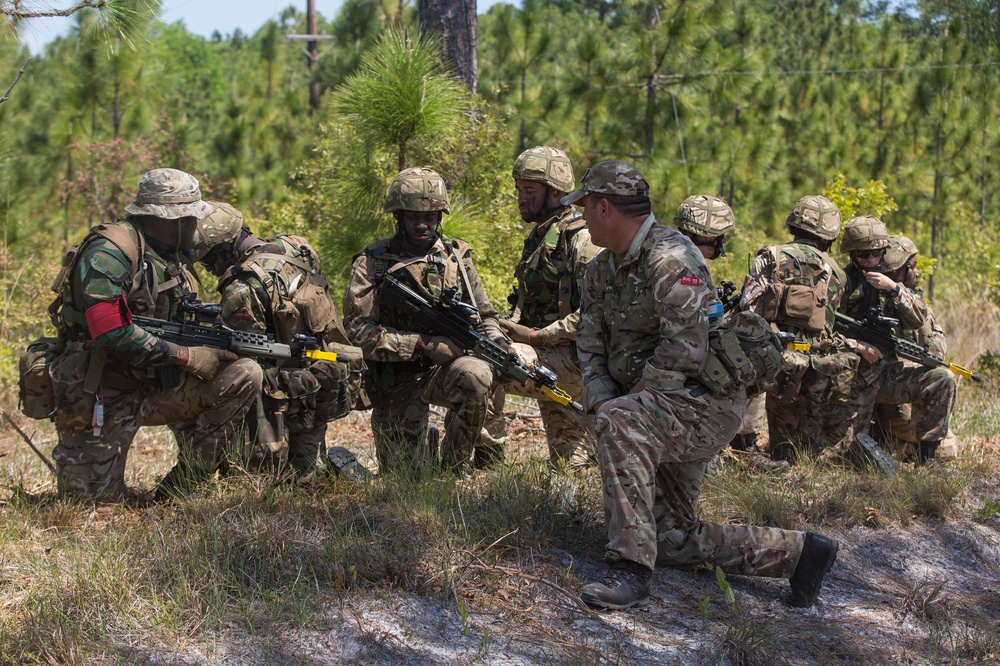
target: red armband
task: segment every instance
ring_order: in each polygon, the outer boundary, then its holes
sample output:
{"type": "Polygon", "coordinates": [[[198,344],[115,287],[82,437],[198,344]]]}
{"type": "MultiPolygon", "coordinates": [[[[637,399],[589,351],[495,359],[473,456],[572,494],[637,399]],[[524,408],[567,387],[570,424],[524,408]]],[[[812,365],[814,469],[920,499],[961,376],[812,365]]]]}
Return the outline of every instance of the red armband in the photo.
{"type": "Polygon", "coordinates": [[[90,307],[86,311],[88,326],[92,339],[97,339],[100,335],[132,323],[132,316],[124,296],[120,296],[117,300],[100,302],[90,307]]]}

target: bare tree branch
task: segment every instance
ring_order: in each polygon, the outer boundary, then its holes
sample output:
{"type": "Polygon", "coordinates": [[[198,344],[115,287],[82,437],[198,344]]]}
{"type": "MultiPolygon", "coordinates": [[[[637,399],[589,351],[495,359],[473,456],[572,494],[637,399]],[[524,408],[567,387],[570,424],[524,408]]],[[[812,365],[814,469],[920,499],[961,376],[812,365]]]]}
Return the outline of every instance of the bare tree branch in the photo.
{"type": "Polygon", "coordinates": [[[8,100],[10,92],[18,82],[22,76],[28,63],[31,59],[31,57],[28,57],[13,81],[8,88],[2,97],[0,97],[0,105],[8,100]]]}
{"type": "Polygon", "coordinates": [[[14,19],[20,19],[54,17],[67,17],[79,11],[86,9],[106,9],[110,0],[82,0],[74,6],[60,10],[33,10],[21,9],[18,5],[10,6],[0,6],[0,15],[8,16],[14,19]]]}

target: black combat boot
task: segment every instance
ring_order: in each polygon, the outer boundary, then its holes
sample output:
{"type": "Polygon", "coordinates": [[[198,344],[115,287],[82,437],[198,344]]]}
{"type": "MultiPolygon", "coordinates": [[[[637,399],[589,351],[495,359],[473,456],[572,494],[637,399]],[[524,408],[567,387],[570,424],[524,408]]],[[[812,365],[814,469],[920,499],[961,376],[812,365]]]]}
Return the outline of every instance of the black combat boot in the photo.
{"type": "Polygon", "coordinates": [[[835,562],[839,546],[837,541],[816,533],[808,532],[805,537],[803,548],[795,572],[790,579],[791,593],[788,604],[795,607],[806,608],[811,607],[819,595],[823,579],[835,562]]]}
{"type": "Polygon", "coordinates": [[[755,452],[759,451],[757,446],[758,438],[758,433],[754,432],[753,433],[737,434],[730,443],[730,447],[735,450],[751,452],[755,452]]]}
{"type": "Polygon", "coordinates": [[[588,584],[582,589],[581,598],[588,606],[597,609],[611,609],[620,610],[635,606],[645,606],[648,602],[650,584],[653,570],[634,562],[625,560],[611,562],[609,570],[597,582],[588,584]]]}
{"type": "Polygon", "coordinates": [[[941,440],[933,440],[929,441],[921,441],[918,445],[917,464],[927,464],[931,462],[935,459],[937,450],[941,444],[941,440]]]}

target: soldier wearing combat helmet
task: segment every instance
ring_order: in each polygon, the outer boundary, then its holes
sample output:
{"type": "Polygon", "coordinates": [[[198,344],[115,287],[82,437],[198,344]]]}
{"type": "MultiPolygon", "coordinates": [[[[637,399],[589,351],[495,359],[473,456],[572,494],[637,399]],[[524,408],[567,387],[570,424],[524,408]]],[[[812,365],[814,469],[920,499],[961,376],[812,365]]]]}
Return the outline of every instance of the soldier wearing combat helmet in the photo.
{"type": "MultiPolygon", "coordinates": [[[[315,338],[320,352],[332,352],[350,359],[347,364],[298,354],[280,363],[261,359],[265,381],[248,424],[254,447],[251,459],[263,458],[266,463],[288,467],[292,478],[299,486],[314,479],[318,456],[326,451],[325,442],[328,422],[348,414],[360,396],[363,363],[361,350],[349,345],[316,252],[304,238],[287,234],[266,240],[255,237],[243,223],[243,215],[227,203],[214,203],[215,212],[199,222],[193,256],[217,276],[223,323],[236,330],[270,334],[279,342],[302,349],[295,336],[304,335],[315,338]]],[[[349,450],[338,446],[326,459],[338,461],[334,469],[352,475],[366,474],[349,450]]]]}
{"type": "Polygon", "coordinates": [[[653,566],[715,565],[727,573],[790,578],[793,606],[811,606],[820,592],[821,581],[836,559],[837,543],[817,534],[771,528],[716,524],[698,519],[695,507],[706,468],[713,457],[730,442],[741,421],[747,398],[742,387],[717,395],[697,381],[709,357],[709,308],[718,303],[711,275],[700,250],[683,233],[659,226],[651,211],[648,183],[633,165],[615,160],[596,164],[586,173],[580,188],[562,200],[566,203],[580,202],[595,244],[604,248],[589,265],[582,287],[581,323],[577,340],[584,377],[583,406],[595,414],[596,446],[602,474],[608,541],[605,556],[610,568],[601,579],[582,588],[581,599],[593,608],[618,609],[647,604],[653,566]]]}
{"type": "Polygon", "coordinates": [[[797,201],[785,221],[793,237],[791,242],[781,245],[767,245],[759,251],[744,284],[740,307],[760,314],[780,331],[794,334],[798,340],[809,344],[809,351],[783,350],[786,364],[775,388],[767,393],[766,404],[770,451],[775,459],[794,461],[796,452],[818,452],[825,449],[843,449],[850,443],[849,419],[833,412],[828,405],[846,403],[861,351],[860,346],[834,333],[834,316],[846,282],[844,272],[827,252],[841,230],[840,210],[828,199],[821,196],[806,196],[797,201]]]}
{"type": "Polygon", "coordinates": [[[457,298],[477,309],[484,333],[505,347],[511,345],[498,326],[498,316],[487,297],[473,263],[469,244],[444,236],[439,229],[443,215],[451,209],[444,180],[432,169],[417,167],[400,171],[388,189],[384,209],[396,219],[396,234],[373,242],[355,256],[348,289],[344,299],[344,323],[351,342],[362,349],[370,371],[366,389],[373,406],[371,419],[379,467],[382,472],[402,471],[436,461],[428,443],[429,404],[448,408],[440,462],[448,469],[460,470],[469,462],[484,425],[494,376],[488,363],[468,355],[449,338],[415,332],[405,312],[379,304],[379,292],[387,274],[429,299],[437,299],[443,290],[455,288],[457,298]]]}
{"type": "MultiPolygon", "coordinates": [[[[886,356],[887,350],[875,349],[873,354],[865,356],[852,387],[850,400],[843,412],[854,411],[854,432],[868,433],[876,399],[893,404],[911,403],[919,461],[933,458],[941,442],[948,435],[950,415],[957,387],[955,376],[947,368],[931,368],[906,362],[891,355],[886,356]]],[[[853,218],[845,229],[841,251],[850,254],[847,291],[840,305],[840,311],[860,321],[874,310],[899,321],[896,335],[911,336],[926,324],[928,317],[927,303],[900,279],[894,279],[884,262],[891,243],[885,227],[881,220],[871,216],[853,218]]]]}
{"type": "MultiPolygon", "coordinates": [[[[566,154],[557,148],[539,146],[526,150],[515,161],[512,172],[520,214],[523,221],[534,225],[525,240],[521,258],[514,271],[517,286],[508,299],[513,308],[511,318],[499,321],[514,343],[519,356],[529,364],[540,363],[555,372],[559,384],[576,399],[583,390],[575,343],[580,298],[579,281],[597,250],[590,241],[585,221],[572,207],[561,203],[560,199],[575,187],[572,165],[566,154]]],[[[565,463],[575,467],[590,463],[593,456],[592,436],[589,431],[589,420],[546,398],[536,389],[523,386],[517,382],[508,382],[503,390],[509,393],[536,398],[545,430],[551,464],[565,463]]],[[[477,464],[500,456],[499,440],[503,433],[502,400],[496,399],[484,438],[476,452],[477,464]]]]}
{"type": "Polygon", "coordinates": [[[731,207],[725,201],[710,195],[693,195],[684,200],[675,213],[673,221],[676,227],[693,241],[706,259],[715,259],[726,255],[724,248],[728,233],[736,227],[731,207]]]}
{"type": "Polygon", "coordinates": [[[169,425],[178,441],[178,462],[157,489],[161,496],[211,475],[223,460],[225,445],[231,440],[261,385],[261,371],[254,361],[209,347],[185,347],[164,341],[132,323],[133,314],[172,320],[182,319],[178,308],[183,296],[197,287],[181,256],[191,246],[198,219],[213,211],[201,198],[198,181],[189,174],[172,169],[155,169],[142,176],[135,201],[125,208],[130,215],[121,221],[97,227],[87,236],[58,279],[59,297],[52,307],[63,350],[51,367],[54,380],[70,388],[54,416],[60,439],[54,451],[60,493],[82,498],[115,498],[125,493],[124,472],[128,449],[140,425],[169,425]],[[179,385],[171,385],[169,366],[180,367],[179,385]]]}

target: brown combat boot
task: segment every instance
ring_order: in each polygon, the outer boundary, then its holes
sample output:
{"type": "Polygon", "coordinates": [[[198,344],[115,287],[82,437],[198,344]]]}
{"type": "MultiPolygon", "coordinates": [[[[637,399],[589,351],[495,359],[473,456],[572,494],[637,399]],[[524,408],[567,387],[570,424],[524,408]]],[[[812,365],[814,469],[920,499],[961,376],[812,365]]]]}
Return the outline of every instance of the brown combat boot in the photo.
{"type": "Polygon", "coordinates": [[[790,579],[791,593],[787,603],[792,606],[803,608],[811,607],[819,595],[823,579],[835,562],[839,546],[837,541],[816,533],[808,532],[805,537],[803,548],[795,571],[790,579]]]}
{"type": "Polygon", "coordinates": [[[634,562],[623,559],[610,563],[610,568],[598,581],[584,586],[581,593],[581,598],[589,607],[597,609],[612,609],[619,610],[648,604],[649,590],[653,570],[634,562]]]}

